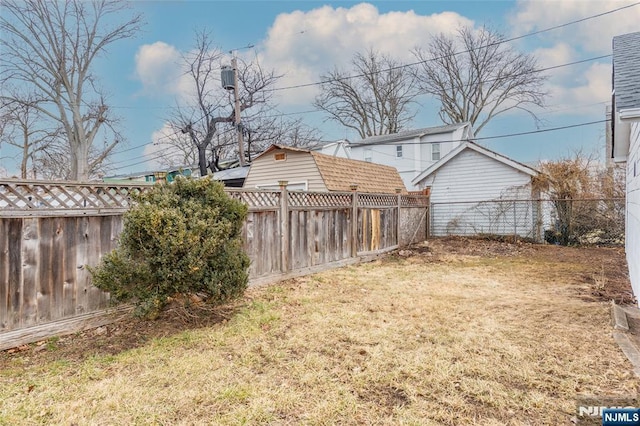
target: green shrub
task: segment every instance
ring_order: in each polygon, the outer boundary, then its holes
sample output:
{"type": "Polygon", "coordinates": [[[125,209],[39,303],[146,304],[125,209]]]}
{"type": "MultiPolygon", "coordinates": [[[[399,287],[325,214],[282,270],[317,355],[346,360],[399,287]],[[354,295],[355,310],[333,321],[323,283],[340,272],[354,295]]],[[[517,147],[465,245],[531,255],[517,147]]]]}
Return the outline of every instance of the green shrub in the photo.
{"type": "Polygon", "coordinates": [[[149,316],[157,314],[170,297],[196,293],[213,303],[220,303],[242,294],[247,285],[249,260],[242,248],[240,232],[247,213],[247,206],[228,197],[220,183],[207,179],[178,178],[172,184],[156,184],[153,189],[135,196],[136,204],[124,215],[124,228],[119,239],[119,246],[103,258],[99,266],[92,270],[94,286],[110,293],[116,301],[135,301],[140,313],[149,316]]]}

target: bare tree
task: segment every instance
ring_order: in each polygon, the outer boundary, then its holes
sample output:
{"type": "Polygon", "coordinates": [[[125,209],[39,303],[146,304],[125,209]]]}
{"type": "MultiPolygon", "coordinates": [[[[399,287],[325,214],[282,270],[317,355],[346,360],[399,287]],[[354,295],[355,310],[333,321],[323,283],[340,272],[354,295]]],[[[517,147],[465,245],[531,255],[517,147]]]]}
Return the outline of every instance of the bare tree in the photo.
{"type": "MultiPolygon", "coordinates": [[[[197,32],[195,48],[183,57],[194,92],[189,101],[178,107],[173,117],[169,119],[171,126],[189,137],[198,152],[198,162],[201,175],[206,175],[208,170],[215,171],[220,169],[219,162],[223,155],[229,152],[231,145],[216,138],[221,124],[235,122],[235,106],[232,93],[223,89],[220,80],[221,62],[224,57],[223,52],[213,44],[211,36],[206,32],[197,32]]],[[[279,78],[273,71],[263,70],[257,61],[249,62],[238,59],[237,73],[239,97],[239,108],[241,112],[253,108],[264,107],[269,101],[272,94],[269,90],[279,78]]]]}
{"type": "Polygon", "coordinates": [[[0,142],[19,148],[20,175],[24,180],[29,176],[29,164],[31,164],[32,177],[36,179],[36,158],[51,146],[60,135],[60,129],[47,127],[46,119],[38,108],[32,95],[20,95],[14,91],[13,97],[21,100],[2,107],[3,130],[0,134],[0,142]]]}
{"type": "Polygon", "coordinates": [[[553,205],[556,218],[554,238],[562,245],[581,243],[593,239],[603,242],[615,242],[624,238],[624,200],[620,197],[624,196],[623,184],[618,177],[608,174],[612,172],[601,169],[593,157],[578,151],[569,156],[558,160],[541,162],[537,168],[542,172],[534,180],[534,187],[546,195],[553,205]]]}
{"type": "Polygon", "coordinates": [[[314,101],[314,105],[328,114],[328,119],[335,121],[346,127],[357,131],[361,138],[377,135],[397,133],[410,123],[415,114],[411,107],[419,93],[416,77],[406,66],[386,55],[370,50],[364,54],[356,53],[351,61],[352,68],[347,71],[336,69],[322,76],[321,93],[314,101]]]}
{"type": "MultiPolygon", "coordinates": [[[[134,36],[141,26],[141,17],[136,15],[128,19],[119,19],[120,12],[126,8],[126,3],[118,0],[99,0],[91,2],[80,0],[52,1],[46,0],[3,0],[0,27],[2,33],[0,63],[2,74],[0,83],[25,86],[37,93],[35,108],[55,122],[55,127],[61,127],[68,144],[70,179],[86,180],[92,171],[109,155],[118,141],[116,137],[91,159],[90,153],[97,135],[103,130],[109,129],[114,121],[92,71],[95,60],[112,43],[134,36]]],[[[3,103],[22,101],[2,92],[3,103]]]]}
{"type": "MultiPolygon", "coordinates": [[[[71,156],[68,143],[64,140],[60,138],[56,138],[53,142],[48,144],[46,149],[42,150],[34,157],[33,166],[41,177],[52,180],[57,179],[71,180],[72,172],[69,160],[71,156]]],[[[88,170],[88,176],[95,177],[99,177],[106,174],[110,169],[109,159],[107,158],[97,162],[96,160],[103,155],[105,147],[92,146],[88,154],[88,160],[90,167],[88,170]]]]}
{"type": "Polygon", "coordinates": [[[478,134],[494,116],[516,109],[526,111],[537,121],[533,107],[543,106],[546,93],[541,89],[546,79],[538,70],[536,60],[533,55],[521,53],[506,44],[504,36],[483,26],[478,31],[471,28],[460,28],[453,37],[442,34],[432,38],[426,50],[418,48],[413,52],[420,62],[416,74],[420,81],[422,92],[435,96],[441,103],[440,118],[447,124],[470,122],[478,134]]]}

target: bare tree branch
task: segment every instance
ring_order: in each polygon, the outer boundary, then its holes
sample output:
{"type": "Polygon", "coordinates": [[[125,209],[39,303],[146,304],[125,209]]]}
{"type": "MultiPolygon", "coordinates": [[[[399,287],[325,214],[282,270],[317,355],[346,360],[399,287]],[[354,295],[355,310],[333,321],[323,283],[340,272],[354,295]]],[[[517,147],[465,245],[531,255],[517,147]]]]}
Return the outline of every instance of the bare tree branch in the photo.
{"type": "Polygon", "coordinates": [[[315,100],[314,105],[328,114],[328,120],[333,120],[348,128],[355,130],[363,139],[369,136],[396,133],[404,128],[416,114],[411,108],[418,93],[417,78],[398,62],[388,56],[370,50],[365,54],[357,53],[352,60],[352,69],[348,72],[336,69],[322,76],[321,93],[315,100]]]}
{"type": "Polygon", "coordinates": [[[460,28],[454,38],[442,34],[433,38],[426,50],[418,48],[413,52],[420,63],[416,76],[419,80],[422,91],[437,98],[441,102],[440,115],[442,121],[449,124],[468,122],[472,124],[476,133],[480,132],[493,117],[514,109],[519,109],[527,112],[538,122],[533,107],[543,107],[546,94],[542,87],[547,78],[538,72],[535,56],[519,52],[503,43],[504,37],[500,34],[485,27],[478,30],[470,28],[460,28]]]}
{"type": "Polygon", "coordinates": [[[59,128],[47,127],[46,119],[37,107],[37,102],[32,94],[19,94],[15,91],[12,96],[20,101],[3,106],[1,110],[3,130],[0,136],[0,144],[5,143],[20,149],[20,174],[23,179],[29,178],[29,165],[31,165],[31,178],[37,178],[36,160],[45,151],[59,138],[61,132],[59,128]]]}

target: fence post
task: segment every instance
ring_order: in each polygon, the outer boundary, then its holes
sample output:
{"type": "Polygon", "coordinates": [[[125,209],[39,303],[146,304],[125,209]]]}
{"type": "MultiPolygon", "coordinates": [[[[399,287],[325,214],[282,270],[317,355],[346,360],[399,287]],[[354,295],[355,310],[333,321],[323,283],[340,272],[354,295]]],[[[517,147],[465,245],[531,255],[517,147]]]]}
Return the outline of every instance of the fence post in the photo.
{"type": "Polygon", "coordinates": [[[280,226],[281,248],[281,270],[283,273],[288,271],[289,257],[289,231],[288,208],[288,193],[287,189],[288,181],[279,181],[280,191],[281,195],[280,200],[280,226]]]}
{"type": "Polygon", "coordinates": [[[514,243],[518,242],[517,241],[517,211],[516,213],[517,206],[517,202],[518,201],[514,200],[513,206],[513,210],[514,230],[514,243]]]}
{"type": "Polygon", "coordinates": [[[396,240],[396,244],[399,248],[400,247],[401,239],[400,240],[401,230],[401,195],[402,189],[400,188],[396,188],[395,191],[397,195],[397,213],[396,240]]]}
{"type": "Polygon", "coordinates": [[[358,186],[357,184],[351,184],[350,188],[352,192],[352,216],[351,239],[351,257],[357,257],[358,241],[358,194],[357,190],[358,186]]]}

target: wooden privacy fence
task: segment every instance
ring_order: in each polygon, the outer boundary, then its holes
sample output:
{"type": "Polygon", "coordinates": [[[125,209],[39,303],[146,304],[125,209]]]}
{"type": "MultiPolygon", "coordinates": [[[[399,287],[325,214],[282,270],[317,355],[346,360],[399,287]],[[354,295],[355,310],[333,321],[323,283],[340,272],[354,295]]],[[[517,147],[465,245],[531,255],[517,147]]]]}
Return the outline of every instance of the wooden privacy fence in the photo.
{"type": "MultiPolygon", "coordinates": [[[[117,185],[102,183],[81,184],[65,182],[52,182],[0,180],[0,349],[114,321],[103,314],[109,303],[109,295],[93,286],[87,266],[96,266],[103,255],[116,247],[123,224],[123,214],[131,205],[131,193],[149,190],[151,185],[117,185]]],[[[245,190],[227,190],[228,195],[248,205],[249,213],[243,228],[244,247],[251,260],[249,271],[251,285],[357,262],[365,257],[379,254],[426,238],[428,219],[428,197],[384,194],[293,192],[284,187],[279,191],[245,190]]]]}

